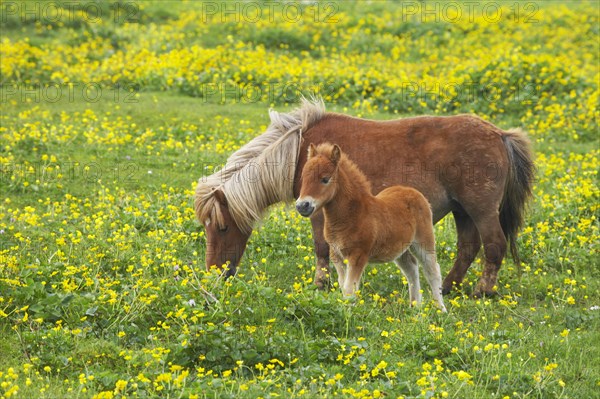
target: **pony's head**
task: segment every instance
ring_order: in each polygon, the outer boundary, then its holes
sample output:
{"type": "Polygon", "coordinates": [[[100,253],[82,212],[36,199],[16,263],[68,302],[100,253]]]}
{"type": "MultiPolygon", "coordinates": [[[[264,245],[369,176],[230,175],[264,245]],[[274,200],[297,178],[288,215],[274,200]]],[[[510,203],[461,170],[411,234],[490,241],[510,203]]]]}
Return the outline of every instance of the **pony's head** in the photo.
{"type": "Polygon", "coordinates": [[[237,225],[229,209],[229,205],[224,193],[221,189],[218,188],[213,190],[205,200],[203,206],[199,207],[198,218],[204,224],[206,237],[206,265],[207,269],[214,267],[224,272],[226,276],[232,276],[236,274],[237,267],[244,252],[249,237],[251,232],[245,232],[237,225]]]}
{"type": "Polygon", "coordinates": [[[322,99],[304,100],[301,107],[289,113],[281,113],[270,111],[271,122],[266,131],[243,146],[229,157],[223,168],[210,175],[200,179],[196,188],[194,206],[198,220],[204,224],[206,237],[206,265],[208,269],[214,266],[222,270],[226,268],[228,276],[234,275],[254,226],[262,217],[269,205],[282,201],[287,201],[293,198],[296,167],[302,134],[323,118],[326,113],[322,99]]]}
{"type": "Polygon", "coordinates": [[[337,186],[337,176],[338,168],[342,153],[339,146],[326,143],[320,145],[316,147],[311,143],[308,150],[308,156],[307,161],[302,171],[300,195],[296,203],[296,209],[302,216],[309,217],[318,211],[334,197],[337,186]]]}

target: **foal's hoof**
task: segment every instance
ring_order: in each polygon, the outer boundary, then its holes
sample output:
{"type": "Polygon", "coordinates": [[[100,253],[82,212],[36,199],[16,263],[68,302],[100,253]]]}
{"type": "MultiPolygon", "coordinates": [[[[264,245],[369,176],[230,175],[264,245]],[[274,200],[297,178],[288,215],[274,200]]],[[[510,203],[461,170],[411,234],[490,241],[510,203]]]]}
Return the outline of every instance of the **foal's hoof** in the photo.
{"type": "Polygon", "coordinates": [[[354,303],[358,302],[358,297],[355,293],[347,295],[348,294],[342,294],[343,299],[345,303],[350,304],[356,304],[354,303]]]}
{"type": "Polygon", "coordinates": [[[447,295],[451,293],[452,289],[452,287],[442,287],[442,295],[446,296],[447,295]]]}
{"type": "Polygon", "coordinates": [[[486,297],[486,298],[490,298],[495,297],[499,295],[497,291],[483,291],[477,290],[472,294],[473,298],[478,299],[486,297]]]}

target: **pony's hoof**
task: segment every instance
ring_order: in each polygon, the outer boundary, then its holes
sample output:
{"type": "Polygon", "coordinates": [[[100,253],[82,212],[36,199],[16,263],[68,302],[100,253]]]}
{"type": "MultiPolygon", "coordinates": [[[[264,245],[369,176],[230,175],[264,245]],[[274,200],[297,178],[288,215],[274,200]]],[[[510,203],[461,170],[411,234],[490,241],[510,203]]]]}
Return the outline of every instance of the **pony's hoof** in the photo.
{"type": "Polygon", "coordinates": [[[330,287],[330,283],[328,279],[323,279],[325,280],[315,280],[314,284],[315,284],[318,289],[322,291],[324,290],[328,290],[330,287]]]}
{"type": "Polygon", "coordinates": [[[462,287],[462,279],[461,281],[457,281],[453,278],[449,278],[449,276],[447,276],[447,278],[443,281],[442,286],[442,295],[448,295],[452,293],[453,291],[457,291],[461,289],[462,287]]]}

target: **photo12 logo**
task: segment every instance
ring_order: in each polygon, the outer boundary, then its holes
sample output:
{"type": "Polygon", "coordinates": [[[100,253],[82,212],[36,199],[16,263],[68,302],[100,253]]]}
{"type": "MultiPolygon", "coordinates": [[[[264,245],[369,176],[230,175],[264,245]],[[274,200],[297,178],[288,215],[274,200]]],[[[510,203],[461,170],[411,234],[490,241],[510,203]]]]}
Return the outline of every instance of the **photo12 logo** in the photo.
{"type": "Polygon", "coordinates": [[[295,23],[307,19],[313,22],[322,23],[338,23],[339,4],[334,2],[300,1],[301,2],[287,1],[266,1],[262,2],[254,1],[208,1],[201,4],[202,23],[204,23],[214,20],[225,22],[235,22],[256,23],[260,21],[267,22],[271,22],[282,21],[295,23]]]}
{"type": "Polygon", "coordinates": [[[506,2],[482,1],[402,1],[400,5],[402,12],[402,22],[412,21],[429,22],[446,22],[450,23],[467,22],[475,22],[476,18],[481,18],[488,23],[498,23],[504,18],[517,22],[526,23],[537,23],[536,15],[539,10],[539,5],[535,2],[516,1],[511,3],[506,2]]]}
{"type": "Polygon", "coordinates": [[[306,96],[319,96],[325,98],[332,96],[336,93],[336,87],[333,82],[272,82],[250,83],[243,86],[229,83],[230,82],[221,82],[217,83],[206,83],[201,85],[199,93],[204,102],[215,101],[222,103],[256,103],[265,101],[270,103],[279,102],[296,103],[306,96]]]}
{"type": "Polygon", "coordinates": [[[103,164],[98,162],[88,161],[70,161],[62,162],[45,160],[31,163],[0,163],[0,182],[4,184],[20,184],[24,182],[30,182],[33,184],[56,183],[70,181],[81,181],[85,183],[96,183],[101,179],[117,181],[122,184],[133,183],[137,182],[141,173],[139,165],[135,162],[129,161],[111,164],[103,164]]]}
{"type": "Polygon", "coordinates": [[[118,84],[106,86],[96,82],[72,82],[66,83],[48,82],[46,83],[30,84],[8,83],[0,84],[0,104],[16,101],[22,103],[28,102],[39,103],[56,103],[61,101],[71,103],[78,101],[83,101],[89,103],[95,103],[103,100],[118,103],[138,103],[138,86],[131,84],[118,84]]]}
{"type": "Polygon", "coordinates": [[[122,23],[127,22],[132,23],[139,22],[140,8],[138,2],[130,1],[100,2],[94,1],[2,1],[0,4],[0,20],[4,25],[11,20],[15,20],[23,24],[38,22],[44,24],[71,23],[75,21],[83,20],[89,23],[98,23],[102,20],[111,20],[117,23],[122,23]]]}

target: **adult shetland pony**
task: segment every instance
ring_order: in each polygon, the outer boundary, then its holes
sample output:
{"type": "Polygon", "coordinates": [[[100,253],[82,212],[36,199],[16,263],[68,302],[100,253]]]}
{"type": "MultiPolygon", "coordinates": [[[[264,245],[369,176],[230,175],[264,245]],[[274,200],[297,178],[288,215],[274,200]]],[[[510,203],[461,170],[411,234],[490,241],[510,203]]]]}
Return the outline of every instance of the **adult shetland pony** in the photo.
{"type": "Polygon", "coordinates": [[[386,188],[375,196],[371,194],[370,184],[364,175],[337,145],[325,143],[316,147],[310,143],[307,161],[302,171],[300,194],[296,204],[297,211],[303,216],[308,217],[322,209],[325,221],[324,230],[325,238],[331,248],[331,255],[338,274],[338,281],[344,295],[353,295],[358,288],[365,267],[368,262],[386,262],[395,261],[400,267],[408,281],[410,301],[420,305],[421,297],[418,266],[414,254],[422,264],[435,301],[442,311],[446,311],[442,297],[440,267],[436,260],[435,241],[430,205],[425,197],[415,189],[398,185],[386,188]]]}
{"type": "MultiPolygon", "coordinates": [[[[528,138],[520,129],[505,131],[473,115],[411,117],[388,121],[367,120],[325,111],[322,100],[304,100],[301,107],[289,113],[270,112],[271,123],[265,132],[232,154],[220,171],[199,180],[195,196],[195,208],[198,219],[205,225],[207,240],[206,267],[228,265],[227,274],[234,275],[254,225],[269,205],[298,198],[302,168],[306,162],[308,143],[336,143],[364,173],[371,183],[374,194],[392,185],[405,185],[419,190],[430,201],[434,224],[451,211],[455,219],[458,242],[455,263],[443,282],[443,292],[447,293],[456,285],[460,284],[483,243],[485,262],[483,272],[474,292],[475,296],[494,293],[499,269],[509,241],[514,259],[518,263],[516,236],[522,224],[526,202],[531,193],[535,170],[528,138]]],[[[319,287],[329,282],[329,247],[323,236],[323,214],[319,213],[311,218],[317,263],[315,281],[319,287]]]]}

